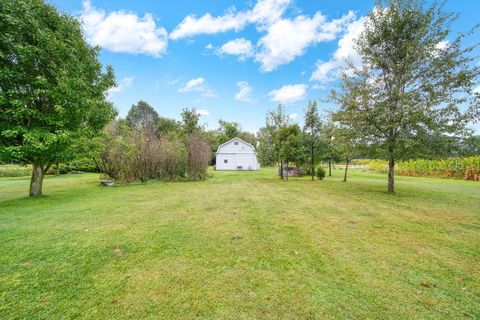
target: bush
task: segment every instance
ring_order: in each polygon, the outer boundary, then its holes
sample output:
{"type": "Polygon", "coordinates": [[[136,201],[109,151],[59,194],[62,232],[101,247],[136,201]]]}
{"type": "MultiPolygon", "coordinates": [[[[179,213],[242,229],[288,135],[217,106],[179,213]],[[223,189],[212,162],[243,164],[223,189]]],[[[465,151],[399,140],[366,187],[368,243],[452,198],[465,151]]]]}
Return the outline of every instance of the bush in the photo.
{"type": "Polygon", "coordinates": [[[194,179],[198,179],[203,180],[207,178],[208,163],[211,153],[211,148],[207,140],[199,135],[195,134],[190,134],[187,138],[188,160],[187,171],[189,178],[194,179]]]}
{"type": "Polygon", "coordinates": [[[140,181],[144,182],[153,179],[158,179],[171,181],[188,178],[192,180],[205,179],[207,175],[208,163],[211,153],[210,146],[205,138],[198,134],[192,134],[184,139],[171,135],[158,138],[154,133],[146,132],[142,130],[133,130],[116,125],[111,125],[106,129],[100,142],[101,146],[97,156],[96,163],[101,172],[111,179],[125,182],[140,181]]]}
{"type": "Polygon", "coordinates": [[[315,171],[316,176],[319,180],[323,180],[326,175],[326,173],[325,169],[321,166],[320,165],[318,166],[317,167],[315,171]]]}

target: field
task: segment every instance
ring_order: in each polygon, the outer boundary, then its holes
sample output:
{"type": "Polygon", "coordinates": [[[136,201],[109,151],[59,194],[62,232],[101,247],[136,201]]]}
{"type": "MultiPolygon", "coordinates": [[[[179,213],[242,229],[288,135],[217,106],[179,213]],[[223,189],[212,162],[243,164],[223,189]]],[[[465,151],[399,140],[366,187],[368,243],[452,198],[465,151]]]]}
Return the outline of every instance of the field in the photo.
{"type": "Polygon", "coordinates": [[[341,183],[341,170],[323,181],[310,182],[308,178],[291,178],[288,182],[277,179],[273,168],[257,172],[212,172],[212,178],[205,182],[177,183],[155,182],[108,188],[98,186],[98,174],[82,174],[45,177],[44,198],[26,199],[29,177],[0,178],[0,319],[306,319],[480,319],[480,185],[476,182],[448,179],[398,177],[396,195],[386,193],[386,176],[375,173],[352,170],[349,183],[341,183]]]}

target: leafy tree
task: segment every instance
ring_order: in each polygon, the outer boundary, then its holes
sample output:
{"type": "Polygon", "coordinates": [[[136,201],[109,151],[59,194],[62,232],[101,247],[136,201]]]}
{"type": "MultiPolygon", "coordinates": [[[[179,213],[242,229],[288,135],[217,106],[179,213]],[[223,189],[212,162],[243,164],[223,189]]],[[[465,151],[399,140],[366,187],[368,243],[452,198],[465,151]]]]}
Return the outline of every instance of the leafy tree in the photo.
{"type": "Polygon", "coordinates": [[[474,47],[461,48],[464,33],[450,40],[451,26],[457,15],[443,12],[443,5],[436,2],[426,8],[421,0],[386,0],[377,2],[376,7],[365,20],[365,27],[356,43],[356,48],[362,61],[362,66],[357,68],[352,66],[348,76],[344,74],[340,92],[334,92],[333,97],[341,107],[337,114],[337,119],[348,119],[358,135],[366,141],[373,156],[387,158],[389,164],[388,183],[388,192],[394,192],[394,169],[396,160],[418,157],[436,157],[447,153],[455,146],[454,142],[465,134],[467,122],[480,114],[478,99],[473,93],[473,86],[476,85],[480,69],[470,54],[474,47]],[[458,108],[463,105],[467,107],[467,111],[462,113],[458,108]]]}
{"type": "Polygon", "coordinates": [[[284,108],[282,105],[278,105],[277,110],[271,110],[267,112],[265,129],[268,134],[272,146],[271,150],[272,152],[272,156],[279,165],[279,171],[281,179],[283,179],[283,172],[282,168],[283,166],[283,162],[281,154],[282,145],[284,141],[278,136],[281,129],[289,125],[289,120],[284,108]]]}
{"type": "Polygon", "coordinates": [[[170,135],[176,135],[180,133],[181,131],[182,126],[181,122],[177,121],[177,120],[165,117],[159,117],[157,124],[157,133],[159,136],[170,135]]]}
{"type": "Polygon", "coordinates": [[[105,92],[115,84],[112,67],[107,67],[104,72],[98,59],[99,49],[90,47],[84,40],[79,20],[69,15],[58,13],[54,7],[39,0],[0,0],[0,69],[0,160],[33,164],[33,171],[30,186],[30,196],[42,196],[43,177],[53,164],[70,160],[75,156],[73,148],[75,143],[86,137],[91,137],[98,133],[115,115],[114,107],[106,100],[105,92]]]}
{"type": "MultiPolygon", "coordinates": [[[[302,133],[300,127],[296,124],[291,125],[280,128],[276,137],[278,145],[281,145],[279,154],[281,161],[286,163],[287,169],[287,181],[288,179],[288,163],[293,162],[298,166],[304,163],[305,155],[305,150],[304,150],[302,133]]],[[[281,171],[283,171],[283,167],[281,167],[281,171]]]]}
{"type": "Polygon", "coordinates": [[[310,159],[311,173],[311,178],[313,182],[315,175],[315,169],[316,159],[315,157],[319,150],[320,144],[320,135],[322,128],[322,123],[320,118],[318,114],[317,105],[316,101],[310,101],[307,108],[305,112],[304,127],[305,142],[307,146],[309,154],[310,159]]]}
{"type": "Polygon", "coordinates": [[[241,125],[237,122],[230,122],[220,119],[218,121],[219,126],[217,131],[218,133],[218,145],[228,141],[236,137],[237,137],[255,146],[256,144],[256,139],[254,134],[247,132],[243,131],[241,125]]]}
{"type": "Polygon", "coordinates": [[[196,133],[203,131],[203,127],[199,124],[200,116],[200,115],[196,110],[195,108],[190,109],[186,108],[184,108],[181,113],[182,121],[182,130],[185,135],[196,133]]]}
{"type": "Polygon", "coordinates": [[[126,123],[131,129],[142,130],[146,132],[156,132],[157,126],[159,120],[159,116],[155,109],[146,102],[142,100],[136,103],[138,104],[132,105],[126,117],[126,123]]]}
{"type": "Polygon", "coordinates": [[[261,127],[257,133],[256,138],[258,142],[257,151],[258,160],[262,166],[272,166],[277,163],[275,162],[279,159],[275,158],[274,145],[273,137],[271,131],[266,127],[261,127]]]}
{"type": "Polygon", "coordinates": [[[332,176],[332,162],[336,162],[340,161],[340,157],[339,152],[336,145],[334,141],[336,128],[335,124],[329,117],[327,121],[322,125],[322,129],[320,135],[320,139],[322,142],[322,146],[323,148],[320,154],[321,159],[328,162],[328,166],[329,176],[332,176]]]}

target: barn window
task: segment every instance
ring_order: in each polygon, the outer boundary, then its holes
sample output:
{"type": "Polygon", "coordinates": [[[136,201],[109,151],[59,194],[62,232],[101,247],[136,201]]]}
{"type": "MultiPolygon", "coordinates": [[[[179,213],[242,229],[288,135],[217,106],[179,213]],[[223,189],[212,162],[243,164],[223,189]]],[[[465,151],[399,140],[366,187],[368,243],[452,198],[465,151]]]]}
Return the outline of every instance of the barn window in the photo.
{"type": "Polygon", "coordinates": [[[243,169],[243,166],[237,166],[237,169],[243,169]]]}
{"type": "Polygon", "coordinates": [[[228,159],[224,159],[224,163],[228,163],[228,159]]]}
{"type": "Polygon", "coordinates": [[[236,142],[235,140],[234,145],[238,145],[239,144],[237,140],[236,142]]]}

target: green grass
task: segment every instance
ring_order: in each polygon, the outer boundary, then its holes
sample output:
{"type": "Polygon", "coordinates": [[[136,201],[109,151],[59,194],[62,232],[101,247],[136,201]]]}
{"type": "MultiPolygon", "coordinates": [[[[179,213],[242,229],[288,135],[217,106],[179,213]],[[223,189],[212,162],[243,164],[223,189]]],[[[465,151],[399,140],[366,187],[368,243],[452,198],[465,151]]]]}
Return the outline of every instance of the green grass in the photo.
{"type": "Polygon", "coordinates": [[[88,174],[46,177],[44,189],[45,198],[27,199],[28,178],[0,178],[0,319],[326,319],[480,319],[480,183],[445,179],[397,177],[397,195],[387,194],[385,175],[353,170],[349,183],[342,183],[340,171],[322,181],[311,182],[308,178],[291,179],[287,182],[278,180],[273,169],[264,169],[260,172],[213,172],[213,177],[206,182],[172,183],[156,182],[109,188],[98,187],[98,175],[88,174]]]}

